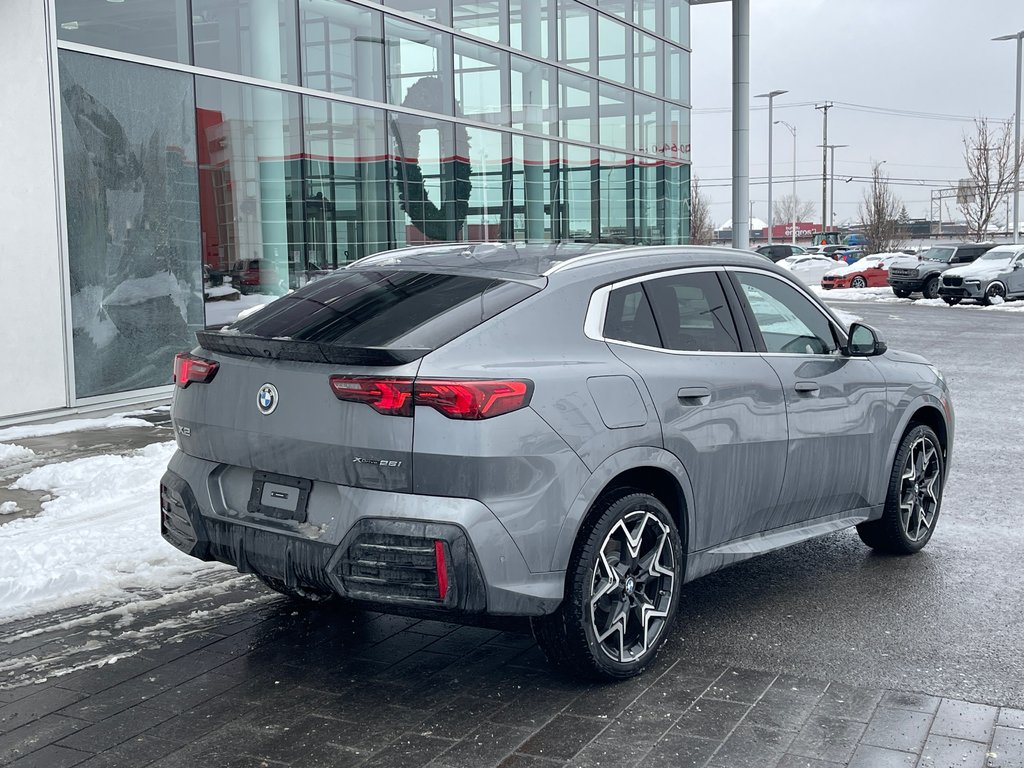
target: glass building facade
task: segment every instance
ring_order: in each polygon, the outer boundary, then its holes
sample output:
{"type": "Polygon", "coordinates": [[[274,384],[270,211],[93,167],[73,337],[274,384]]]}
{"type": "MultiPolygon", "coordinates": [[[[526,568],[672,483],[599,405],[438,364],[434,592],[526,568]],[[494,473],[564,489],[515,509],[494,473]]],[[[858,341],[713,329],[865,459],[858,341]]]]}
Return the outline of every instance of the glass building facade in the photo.
{"type": "Polygon", "coordinates": [[[170,351],[190,347],[195,329],[225,321],[221,298],[235,288],[247,294],[278,295],[327,270],[381,250],[433,242],[527,239],[677,245],[688,238],[689,156],[689,6],[686,0],[135,0],[55,0],[75,393],[82,398],[168,384],[170,351]],[[212,285],[230,275],[230,285],[212,285]]]}

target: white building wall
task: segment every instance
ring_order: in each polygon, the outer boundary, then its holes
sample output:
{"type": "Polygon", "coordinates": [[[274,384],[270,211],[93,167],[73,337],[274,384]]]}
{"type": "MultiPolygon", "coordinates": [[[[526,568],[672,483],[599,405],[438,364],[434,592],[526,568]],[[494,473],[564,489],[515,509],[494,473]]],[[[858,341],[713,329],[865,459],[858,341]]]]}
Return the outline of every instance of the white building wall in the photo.
{"type": "Polygon", "coordinates": [[[47,4],[38,0],[1,0],[0,5],[0,167],[3,171],[0,187],[0,353],[0,419],[68,406],[60,237],[59,233],[54,134],[49,70],[50,36],[47,4]]]}

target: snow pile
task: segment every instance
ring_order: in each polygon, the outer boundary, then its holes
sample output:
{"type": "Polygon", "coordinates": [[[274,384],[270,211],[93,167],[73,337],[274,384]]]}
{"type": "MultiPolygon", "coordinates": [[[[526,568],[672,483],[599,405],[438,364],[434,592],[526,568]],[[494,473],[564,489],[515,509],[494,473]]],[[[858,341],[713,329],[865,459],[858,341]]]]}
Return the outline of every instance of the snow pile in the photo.
{"type": "Polygon", "coordinates": [[[1024,302],[1005,302],[994,297],[990,306],[986,306],[971,302],[965,301],[951,307],[941,298],[931,299],[922,299],[900,298],[895,296],[889,287],[854,289],[824,289],[819,286],[811,286],[811,290],[825,301],[844,301],[871,302],[889,304],[913,304],[917,306],[933,306],[946,308],[954,310],[976,310],[1007,312],[1024,312],[1024,302]]]}
{"type": "Polygon", "coordinates": [[[0,504],[0,515],[6,515],[13,514],[21,510],[15,501],[7,501],[0,504]]]}
{"type": "Polygon", "coordinates": [[[31,460],[36,454],[31,450],[22,446],[0,443],[0,467],[25,461],[31,460]]]}
{"type": "MultiPolygon", "coordinates": [[[[151,427],[152,423],[140,418],[135,418],[128,414],[114,414],[103,418],[65,420],[54,423],[31,424],[0,429],[0,440],[16,440],[35,437],[42,437],[90,429],[107,429],[131,427],[151,427]]],[[[158,408],[147,411],[141,411],[133,412],[142,414],[156,412],[158,408]]]]}
{"type": "Polygon", "coordinates": [[[15,520],[0,527],[0,618],[9,619],[87,603],[107,604],[142,589],[168,590],[189,582],[198,573],[220,567],[188,557],[160,538],[158,483],[174,450],[173,442],[153,444],[129,456],[103,455],[40,467],[17,479],[13,488],[52,492],[56,498],[43,504],[43,511],[35,517],[15,520]]]}

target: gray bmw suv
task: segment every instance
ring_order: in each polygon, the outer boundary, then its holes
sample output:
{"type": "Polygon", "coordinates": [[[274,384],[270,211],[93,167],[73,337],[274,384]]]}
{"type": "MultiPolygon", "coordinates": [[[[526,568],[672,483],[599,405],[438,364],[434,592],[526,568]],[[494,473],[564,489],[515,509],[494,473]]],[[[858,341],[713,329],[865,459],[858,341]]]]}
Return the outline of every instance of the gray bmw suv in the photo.
{"type": "Polygon", "coordinates": [[[340,598],[380,610],[469,619],[482,614],[530,616],[537,640],[552,661],[581,675],[616,680],[637,674],[650,663],[669,631],[684,583],[754,555],[851,526],[873,549],[910,554],[927,544],[937,522],[953,437],[953,410],[944,380],[922,357],[889,349],[867,325],[845,326],[788,273],[760,257],[716,248],[481,244],[425,247],[375,255],[294,292],[222,330],[198,333],[199,348],[176,357],[172,415],[178,447],[161,482],[162,533],[173,545],[197,558],[227,562],[288,596],[317,601],[340,598]]]}

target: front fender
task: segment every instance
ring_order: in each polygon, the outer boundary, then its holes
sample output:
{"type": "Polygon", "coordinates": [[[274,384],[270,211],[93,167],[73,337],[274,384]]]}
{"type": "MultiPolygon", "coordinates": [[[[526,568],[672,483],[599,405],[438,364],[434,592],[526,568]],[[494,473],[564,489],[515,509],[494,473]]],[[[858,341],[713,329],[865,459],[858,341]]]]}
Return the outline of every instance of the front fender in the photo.
{"type": "Polygon", "coordinates": [[[944,398],[940,398],[929,392],[923,393],[908,392],[896,407],[901,415],[897,427],[894,431],[886,455],[886,461],[882,469],[883,485],[882,502],[887,491],[888,481],[899,445],[913,417],[920,409],[928,407],[937,411],[942,418],[946,428],[946,453],[944,465],[943,487],[948,476],[951,460],[955,426],[954,414],[951,401],[947,392],[944,398]]]}
{"type": "Polygon", "coordinates": [[[665,470],[675,478],[681,488],[685,502],[683,539],[687,543],[693,540],[695,523],[692,486],[687,472],[677,457],[663,448],[650,446],[639,446],[622,450],[605,459],[593,472],[570,507],[558,535],[552,558],[551,571],[566,571],[581,524],[588,512],[604,490],[615,477],[628,470],[647,467],[665,470]]]}

